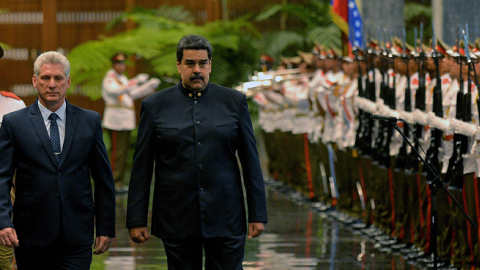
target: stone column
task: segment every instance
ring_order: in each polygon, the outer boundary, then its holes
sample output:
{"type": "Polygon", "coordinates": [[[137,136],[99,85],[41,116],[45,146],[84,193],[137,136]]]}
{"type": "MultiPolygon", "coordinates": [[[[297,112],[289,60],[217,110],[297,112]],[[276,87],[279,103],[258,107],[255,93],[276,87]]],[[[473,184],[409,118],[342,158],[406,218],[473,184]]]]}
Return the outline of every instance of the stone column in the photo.
{"type": "Polygon", "coordinates": [[[389,37],[391,32],[394,36],[403,37],[404,19],[404,0],[364,0],[362,3],[362,13],[365,33],[376,39],[383,39],[383,33],[385,29],[389,37]],[[379,38],[380,32],[382,36],[379,38]]]}
{"type": "MultiPolygon", "coordinates": [[[[432,13],[437,36],[451,46],[455,44],[457,37],[457,28],[464,29],[466,24],[468,24],[469,32],[469,41],[474,43],[476,38],[480,37],[480,16],[477,14],[480,7],[480,1],[462,0],[436,0],[432,2],[432,13]]],[[[459,31],[461,39],[463,39],[462,31],[459,31]]]]}

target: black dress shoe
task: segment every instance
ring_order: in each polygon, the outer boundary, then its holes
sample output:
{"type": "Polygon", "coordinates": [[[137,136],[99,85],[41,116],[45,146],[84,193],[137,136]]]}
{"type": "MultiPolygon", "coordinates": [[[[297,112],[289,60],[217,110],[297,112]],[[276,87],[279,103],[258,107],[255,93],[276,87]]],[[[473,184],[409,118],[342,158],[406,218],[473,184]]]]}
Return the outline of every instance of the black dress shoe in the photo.
{"type": "Polygon", "coordinates": [[[396,241],[398,242],[394,244],[393,243],[391,247],[393,250],[397,250],[399,251],[408,247],[408,244],[406,243],[402,243],[404,242],[396,241]]]}
{"type": "Polygon", "coordinates": [[[375,241],[380,242],[380,241],[391,240],[391,237],[383,234],[379,235],[378,235],[374,237],[375,241]]]}
{"type": "Polygon", "coordinates": [[[318,203],[312,206],[318,211],[323,212],[331,211],[335,209],[329,204],[322,203],[318,203]]]}
{"type": "Polygon", "coordinates": [[[438,269],[443,270],[461,270],[461,268],[459,267],[457,267],[453,265],[449,265],[445,264],[445,265],[438,269]]]}
{"type": "Polygon", "coordinates": [[[429,253],[425,253],[425,256],[422,256],[416,259],[418,263],[420,263],[424,265],[431,264],[433,264],[434,260],[434,258],[433,254],[429,253]]]}
{"type": "Polygon", "coordinates": [[[415,252],[409,253],[410,254],[406,255],[407,259],[412,260],[418,260],[416,259],[424,257],[426,256],[425,252],[421,251],[417,251],[419,252],[415,252]]]}
{"type": "Polygon", "coordinates": [[[383,246],[387,246],[391,248],[391,246],[397,243],[398,241],[396,239],[390,238],[389,239],[378,241],[378,243],[379,243],[383,246]]]}
{"type": "Polygon", "coordinates": [[[343,216],[339,218],[339,222],[340,221],[347,225],[353,224],[356,220],[353,218],[349,216],[343,216]]]}
{"type": "Polygon", "coordinates": [[[400,250],[402,254],[409,255],[407,254],[413,253],[417,253],[421,251],[422,250],[418,247],[412,244],[408,244],[410,245],[408,246],[407,247],[400,250]]]}
{"type": "Polygon", "coordinates": [[[428,269],[443,269],[442,267],[446,266],[446,263],[442,262],[437,262],[437,267],[434,266],[436,265],[432,262],[433,263],[429,263],[424,266],[428,269]]]}
{"type": "Polygon", "coordinates": [[[367,234],[371,232],[376,230],[373,225],[371,225],[363,229],[361,229],[361,231],[362,233],[367,234]]]}
{"type": "Polygon", "coordinates": [[[366,228],[367,226],[368,225],[362,222],[357,222],[353,224],[352,223],[351,227],[356,230],[361,230],[366,228]]]}

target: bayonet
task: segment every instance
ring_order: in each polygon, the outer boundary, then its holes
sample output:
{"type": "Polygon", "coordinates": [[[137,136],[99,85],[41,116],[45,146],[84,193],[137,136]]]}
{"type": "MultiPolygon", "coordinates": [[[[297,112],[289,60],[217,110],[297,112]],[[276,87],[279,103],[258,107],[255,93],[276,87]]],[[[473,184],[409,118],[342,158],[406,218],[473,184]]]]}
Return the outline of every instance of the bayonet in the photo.
{"type": "MultiPolygon", "coordinates": [[[[443,131],[436,128],[432,130],[432,139],[430,143],[429,149],[427,151],[427,161],[431,166],[432,170],[427,170],[427,175],[426,179],[429,183],[435,180],[435,175],[437,175],[440,168],[439,163],[440,163],[438,158],[439,154],[439,150],[441,146],[443,131]]],[[[439,64],[438,57],[436,49],[436,43],[435,28],[432,22],[432,50],[433,48],[432,56],[434,60],[435,68],[435,84],[433,94],[433,106],[432,110],[435,115],[439,117],[443,118],[442,96],[441,81],[439,71],[439,64]]]]}
{"type": "Polygon", "coordinates": [[[422,52],[423,52],[422,43],[423,45],[423,24],[421,21],[420,26],[420,34],[419,47],[419,51],[422,52]]]}
{"type": "Polygon", "coordinates": [[[415,26],[414,31],[414,50],[415,50],[414,54],[418,53],[417,52],[417,40],[418,36],[417,33],[417,29],[415,26]]]}

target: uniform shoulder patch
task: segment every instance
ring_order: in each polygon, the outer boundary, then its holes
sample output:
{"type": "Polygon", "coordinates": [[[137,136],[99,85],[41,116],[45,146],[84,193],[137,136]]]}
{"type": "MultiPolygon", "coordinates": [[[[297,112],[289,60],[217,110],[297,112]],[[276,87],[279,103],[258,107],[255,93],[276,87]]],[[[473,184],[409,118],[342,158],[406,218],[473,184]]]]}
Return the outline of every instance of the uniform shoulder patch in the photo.
{"type": "Polygon", "coordinates": [[[0,91],[0,95],[7,97],[13,98],[17,100],[21,101],[21,100],[18,96],[11,92],[4,91],[0,91]]]}

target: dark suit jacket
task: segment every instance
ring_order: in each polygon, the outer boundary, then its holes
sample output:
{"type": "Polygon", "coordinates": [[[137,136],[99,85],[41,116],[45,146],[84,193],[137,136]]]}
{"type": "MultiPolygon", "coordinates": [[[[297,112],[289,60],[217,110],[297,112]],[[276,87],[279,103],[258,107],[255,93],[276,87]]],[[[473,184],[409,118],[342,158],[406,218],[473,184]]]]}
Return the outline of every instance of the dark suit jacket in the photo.
{"type": "Polygon", "coordinates": [[[220,237],[246,235],[246,214],[243,187],[245,188],[249,222],[267,222],[267,214],[264,182],[245,95],[235,90],[209,83],[207,88],[199,94],[190,92],[180,84],[153,94],[143,100],[136,147],[129,189],[127,213],[127,227],[147,226],[147,221],[152,173],[155,165],[155,179],[152,216],[152,234],[163,239],[184,238],[189,236],[220,237]],[[242,179],[236,153],[241,163],[243,175],[242,179]]]}
{"type": "Polygon", "coordinates": [[[4,116],[0,134],[0,229],[15,227],[21,245],[37,245],[42,246],[51,244],[57,235],[62,224],[68,243],[79,245],[92,245],[94,238],[94,223],[97,236],[115,236],[115,198],[114,183],[105,146],[103,140],[99,114],[67,103],[65,137],[61,157],[57,166],[48,134],[38,105],[36,101],[34,104],[23,109],[4,116]],[[13,225],[10,218],[12,208],[9,193],[15,171],[16,200],[13,207],[13,225]],[[93,181],[95,191],[93,195],[91,177],[93,181]]]}

